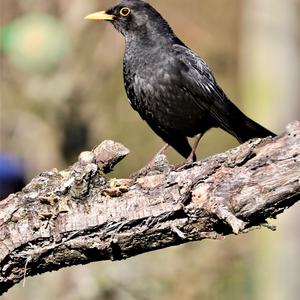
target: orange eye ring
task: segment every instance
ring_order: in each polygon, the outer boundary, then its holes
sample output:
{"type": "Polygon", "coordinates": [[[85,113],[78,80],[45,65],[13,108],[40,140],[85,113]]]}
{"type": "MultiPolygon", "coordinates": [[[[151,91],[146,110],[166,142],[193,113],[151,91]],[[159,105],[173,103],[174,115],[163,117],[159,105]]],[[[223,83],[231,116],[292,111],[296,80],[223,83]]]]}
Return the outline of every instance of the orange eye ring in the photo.
{"type": "Polygon", "coordinates": [[[129,15],[130,13],[130,9],[126,7],[123,7],[120,11],[121,16],[124,16],[125,17],[129,15]]]}

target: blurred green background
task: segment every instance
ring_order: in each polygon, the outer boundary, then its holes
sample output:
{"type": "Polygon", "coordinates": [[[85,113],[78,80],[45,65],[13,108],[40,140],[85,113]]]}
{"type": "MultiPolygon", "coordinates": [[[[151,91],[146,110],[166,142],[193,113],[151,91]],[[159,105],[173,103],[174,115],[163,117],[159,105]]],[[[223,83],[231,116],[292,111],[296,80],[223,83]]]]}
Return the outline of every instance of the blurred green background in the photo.
{"type": "MultiPolygon", "coordinates": [[[[113,176],[126,176],[145,165],[161,146],[162,142],[148,127],[131,108],[126,99],[122,79],[123,38],[107,23],[100,23],[82,20],[89,13],[111,7],[116,1],[82,0],[1,0],[0,43],[1,69],[1,141],[0,152],[10,154],[21,159],[25,163],[27,180],[42,171],[54,168],[62,169],[76,160],[80,151],[90,149],[105,139],[119,141],[131,149],[131,155],[115,169],[113,176]]],[[[274,233],[265,229],[236,237],[230,237],[223,241],[202,241],[139,256],[123,262],[102,262],[68,269],[27,279],[25,287],[19,284],[1,298],[7,300],[35,299],[140,300],[156,299],[161,300],[249,299],[280,300],[300,299],[300,234],[299,203],[273,222],[279,229],[274,233]]],[[[287,123],[300,118],[300,5],[298,0],[222,0],[198,1],[163,0],[150,2],[164,15],[180,38],[207,61],[227,95],[248,115],[273,131],[281,133],[287,123]]],[[[226,133],[213,129],[201,141],[198,151],[199,158],[220,152],[237,145],[236,141],[226,133]]],[[[183,160],[172,150],[168,150],[168,158],[173,162],[183,160]]]]}

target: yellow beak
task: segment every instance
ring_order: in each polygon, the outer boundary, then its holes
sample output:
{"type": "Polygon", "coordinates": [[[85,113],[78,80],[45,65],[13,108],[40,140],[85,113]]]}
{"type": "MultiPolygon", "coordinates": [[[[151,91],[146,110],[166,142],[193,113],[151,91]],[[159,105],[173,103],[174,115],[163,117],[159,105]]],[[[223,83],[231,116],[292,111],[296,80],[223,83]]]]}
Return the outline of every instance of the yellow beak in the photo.
{"type": "Polygon", "coordinates": [[[100,11],[100,12],[93,13],[88,15],[88,16],[85,17],[85,19],[90,20],[113,20],[115,16],[113,15],[108,14],[104,11],[100,11]]]}

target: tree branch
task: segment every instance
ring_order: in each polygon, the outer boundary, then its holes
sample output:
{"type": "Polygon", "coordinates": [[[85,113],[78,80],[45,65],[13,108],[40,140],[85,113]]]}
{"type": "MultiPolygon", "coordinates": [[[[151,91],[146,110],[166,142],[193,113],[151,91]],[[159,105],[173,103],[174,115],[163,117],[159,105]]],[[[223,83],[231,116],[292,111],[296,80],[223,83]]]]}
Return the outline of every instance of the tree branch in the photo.
{"type": "Polygon", "coordinates": [[[111,142],[105,142],[91,152],[85,152],[81,154],[78,162],[65,171],[52,170],[37,177],[18,194],[12,195],[0,203],[0,295],[27,276],[31,276],[69,266],[104,260],[120,260],[150,251],[206,238],[217,239],[232,233],[242,233],[261,225],[267,225],[266,218],[274,218],[300,199],[300,122],[295,122],[288,126],[284,134],[273,139],[258,139],[247,142],[239,147],[177,170],[173,169],[161,155],[152,168],[141,171],[130,179],[110,179],[104,175],[119,161],[128,154],[128,150],[122,145],[111,142]]]}

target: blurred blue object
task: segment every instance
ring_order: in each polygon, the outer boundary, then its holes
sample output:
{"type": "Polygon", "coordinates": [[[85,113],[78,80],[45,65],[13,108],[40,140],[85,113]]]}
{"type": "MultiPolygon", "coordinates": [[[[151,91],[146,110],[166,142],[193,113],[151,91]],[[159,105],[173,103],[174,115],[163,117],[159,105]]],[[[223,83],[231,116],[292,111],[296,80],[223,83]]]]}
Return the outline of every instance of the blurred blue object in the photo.
{"type": "Polygon", "coordinates": [[[25,185],[26,178],[25,173],[25,169],[23,161],[13,155],[0,153],[0,200],[2,200],[12,193],[20,191],[25,185]]]}

